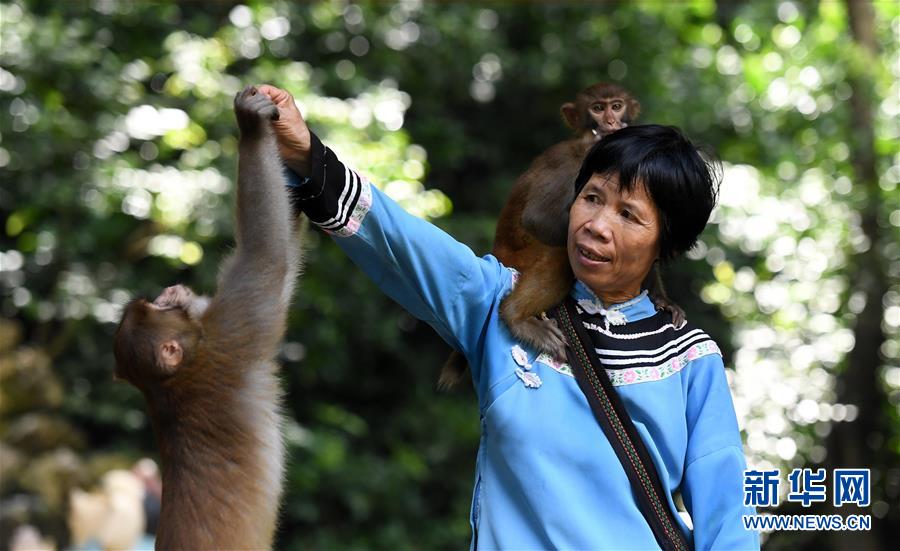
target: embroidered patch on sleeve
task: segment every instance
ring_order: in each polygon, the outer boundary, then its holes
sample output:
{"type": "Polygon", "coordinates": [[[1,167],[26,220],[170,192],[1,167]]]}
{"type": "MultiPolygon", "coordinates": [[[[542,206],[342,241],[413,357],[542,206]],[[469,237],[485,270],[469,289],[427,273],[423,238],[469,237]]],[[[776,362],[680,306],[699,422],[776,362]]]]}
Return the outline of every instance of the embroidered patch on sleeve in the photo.
{"type": "Polygon", "coordinates": [[[324,231],[330,234],[342,237],[350,237],[357,233],[372,204],[372,194],[370,182],[350,169],[346,169],[346,184],[339,200],[338,213],[334,218],[319,225],[324,231]]]}

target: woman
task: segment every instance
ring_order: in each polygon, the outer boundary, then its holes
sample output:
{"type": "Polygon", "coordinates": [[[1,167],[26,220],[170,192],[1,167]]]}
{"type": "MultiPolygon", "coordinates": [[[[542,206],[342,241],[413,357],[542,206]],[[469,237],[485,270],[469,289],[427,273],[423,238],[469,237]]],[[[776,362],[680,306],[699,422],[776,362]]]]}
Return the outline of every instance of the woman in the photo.
{"type": "MultiPolygon", "coordinates": [[[[261,89],[279,106],[280,118],[276,125],[283,160],[299,177],[294,189],[295,205],[334,237],[339,246],[390,296],[434,328],[468,359],[480,406],[481,432],[471,513],[473,548],[539,549],[653,549],[659,546],[641,511],[624,470],[567,365],[516,343],[498,316],[499,303],[515,284],[516,274],[489,255],[482,257],[430,224],[408,214],[368,182],[346,166],[308,130],[288,92],[264,85],[261,89]]],[[[603,139],[588,155],[576,182],[576,197],[570,211],[567,252],[577,281],[571,290],[606,368],[659,473],[670,511],[676,511],[671,495],[679,489],[694,525],[693,531],[678,517],[679,527],[697,549],[759,548],[756,533],[743,530],[740,517],[754,512],[743,506],[742,475],[745,465],[739,433],[719,350],[704,332],[690,326],[677,329],[661,320],[641,284],[655,260],[672,258],[691,248],[705,225],[715,200],[715,185],[708,166],[684,137],[672,128],[636,125],[603,139]]]]}

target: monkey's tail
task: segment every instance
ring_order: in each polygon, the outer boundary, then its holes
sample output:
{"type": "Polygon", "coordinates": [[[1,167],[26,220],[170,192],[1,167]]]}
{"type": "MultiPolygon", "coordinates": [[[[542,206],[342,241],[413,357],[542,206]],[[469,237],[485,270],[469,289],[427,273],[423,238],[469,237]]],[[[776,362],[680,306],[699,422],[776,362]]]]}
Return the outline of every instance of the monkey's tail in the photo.
{"type": "Polygon", "coordinates": [[[437,385],[438,389],[444,391],[449,390],[458,384],[463,379],[468,367],[468,363],[464,355],[458,351],[453,350],[442,367],[437,385]]]}

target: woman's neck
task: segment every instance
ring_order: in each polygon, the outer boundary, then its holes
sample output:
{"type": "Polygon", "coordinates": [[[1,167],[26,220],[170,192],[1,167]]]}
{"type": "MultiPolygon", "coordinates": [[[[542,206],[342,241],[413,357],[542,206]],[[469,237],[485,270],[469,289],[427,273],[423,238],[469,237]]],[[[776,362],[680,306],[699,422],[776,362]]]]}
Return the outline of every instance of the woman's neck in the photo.
{"type": "Polygon", "coordinates": [[[583,283],[582,283],[594,296],[598,300],[599,300],[604,308],[623,303],[638,297],[642,292],[640,288],[632,289],[625,291],[620,291],[606,292],[593,289],[583,283]]]}

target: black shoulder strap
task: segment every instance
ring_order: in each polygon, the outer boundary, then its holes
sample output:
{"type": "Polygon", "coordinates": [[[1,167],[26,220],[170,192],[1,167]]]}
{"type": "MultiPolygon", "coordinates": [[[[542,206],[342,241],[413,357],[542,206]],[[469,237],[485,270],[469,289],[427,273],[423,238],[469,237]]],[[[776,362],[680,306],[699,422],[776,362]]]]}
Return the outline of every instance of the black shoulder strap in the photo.
{"type": "Polygon", "coordinates": [[[565,301],[554,309],[553,314],[568,342],[567,355],[579,386],[587,398],[595,416],[623,466],[637,498],[641,511],[651,528],[659,545],[666,551],[687,551],[691,548],[668,506],[658,472],[620,397],[613,387],[597,355],[593,351],[590,339],[577,313],[575,300],[568,296],[565,301]]]}

